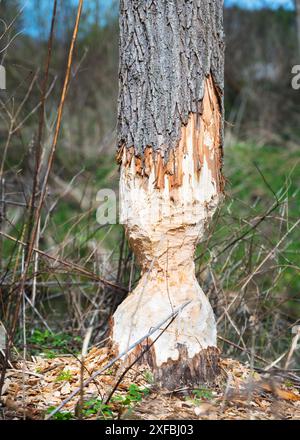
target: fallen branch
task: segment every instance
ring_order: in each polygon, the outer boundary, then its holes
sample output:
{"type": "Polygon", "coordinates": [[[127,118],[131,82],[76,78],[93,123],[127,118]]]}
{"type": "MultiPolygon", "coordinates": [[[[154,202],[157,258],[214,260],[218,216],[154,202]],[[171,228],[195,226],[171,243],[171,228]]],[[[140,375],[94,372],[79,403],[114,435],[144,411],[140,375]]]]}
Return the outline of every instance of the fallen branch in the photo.
{"type": "Polygon", "coordinates": [[[263,358],[257,355],[252,353],[250,349],[247,349],[223,337],[219,336],[218,335],[218,339],[230,345],[243,352],[253,355],[253,357],[262,362],[266,364],[269,364],[269,362],[263,358]]]}
{"type": "Polygon", "coordinates": [[[20,373],[33,376],[39,378],[43,379],[44,377],[43,375],[35,372],[33,372],[29,370],[20,370],[13,368],[9,368],[8,372],[6,373],[6,377],[13,376],[15,372],[16,373],[20,373]],[[13,374],[10,374],[11,373],[13,374]]]}

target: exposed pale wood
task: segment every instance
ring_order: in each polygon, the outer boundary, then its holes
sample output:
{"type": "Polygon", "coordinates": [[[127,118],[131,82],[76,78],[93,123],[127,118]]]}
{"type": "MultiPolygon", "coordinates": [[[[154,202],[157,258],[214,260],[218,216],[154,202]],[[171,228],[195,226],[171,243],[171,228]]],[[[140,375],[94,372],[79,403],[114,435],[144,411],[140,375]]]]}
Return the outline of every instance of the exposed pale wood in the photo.
{"type": "Polygon", "coordinates": [[[160,382],[168,386],[175,385],[181,373],[183,382],[190,381],[193,375],[195,382],[212,378],[217,371],[216,326],[212,309],[205,295],[199,286],[195,277],[193,257],[196,244],[204,236],[207,223],[213,214],[222,195],[223,181],[221,170],[221,143],[219,134],[221,115],[216,91],[210,75],[205,82],[205,90],[200,115],[191,114],[187,125],[182,127],[182,132],[179,144],[165,163],[160,152],[148,148],[142,166],[140,157],[136,158],[133,147],[129,150],[124,147],[121,161],[120,198],[121,209],[120,219],[125,225],[131,246],[142,268],[142,278],[137,287],[118,308],[115,314],[112,329],[112,338],[116,352],[124,351],[131,343],[157,324],[161,317],[186,300],[190,299],[191,303],[186,309],[156,343],[148,360],[160,382]],[[164,382],[163,371],[173,371],[174,381],[166,373],[164,382]]]}

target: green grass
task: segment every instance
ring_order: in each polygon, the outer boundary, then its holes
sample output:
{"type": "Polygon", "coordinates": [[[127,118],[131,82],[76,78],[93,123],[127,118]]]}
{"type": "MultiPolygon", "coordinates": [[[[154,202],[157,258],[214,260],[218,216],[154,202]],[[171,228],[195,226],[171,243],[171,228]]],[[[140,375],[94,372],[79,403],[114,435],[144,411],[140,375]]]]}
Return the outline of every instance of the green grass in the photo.
{"type": "MultiPolygon", "coordinates": [[[[218,250],[247,231],[262,216],[276,203],[276,196],[279,201],[279,206],[260,225],[257,229],[253,229],[247,236],[247,240],[243,240],[235,247],[231,256],[232,263],[240,262],[235,272],[235,276],[231,277],[232,283],[224,287],[229,289],[234,288],[237,278],[243,276],[248,263],[249,245],[249,237],[252,241],[252,259],[251,264],[254,268],[262,258],[260,253],[272,249],[300,216],[299,194],[300,190],[300,154],[296,151],[290,151],[284,147],[260,146],[249,144],[240,143],[225,149],[225,162],[224,172],[228,181],[226,188],[227,197],[221,209],[220,216],[211,243],[218,246],[218,250]]],[[[279,291],[283,289],[288,289],[291,295],[296,294],[300,287],[300,277],[296,276],[294,268],[288,267],[299,262],[300,242],[297,238],[300,230],[296,228],[283,243],[275,257],[275,264],[285,266],[277,287],[279,291]]],[[[265,290],[271,287],[273,282],[273,277],[266,275],[260,279],[260,290],[265,290]]],[[[202,263],[209,260],[210,256],[207,252],[202,263]]],[[[201,255],[202,249],[201,245],[197,250],[197,255],[201,255]]],[[[220,270],[224,261],[221,259],[220,270]]]]}
{"type": "MultiPolygon", "coordinates": [[[[27,341],[29,348],[31,345],[31,354],[39,354],[43,353],[47,358],[52,358],[61,354],[67,354],[71,352],[78,352],[81,346],[81,337],[72,335],[67,333],[52,333],[48,330],[35,329],[32,334],[28,334],[27,341]]],[[[59,379],[62,380],[69,380],[67,379],[59,379]]],[[[61,373],[64,374],[65,372],[61,373]]]]}
{"type": "Polygon", "coordinates": [[[68,381],[68,382],[72,380],[73,379],[73,375],[72,374],[69,370],[64,370],[66,371],[62,371],[57,377],[56,380],[57,382],[64,381],[68,381]]]}

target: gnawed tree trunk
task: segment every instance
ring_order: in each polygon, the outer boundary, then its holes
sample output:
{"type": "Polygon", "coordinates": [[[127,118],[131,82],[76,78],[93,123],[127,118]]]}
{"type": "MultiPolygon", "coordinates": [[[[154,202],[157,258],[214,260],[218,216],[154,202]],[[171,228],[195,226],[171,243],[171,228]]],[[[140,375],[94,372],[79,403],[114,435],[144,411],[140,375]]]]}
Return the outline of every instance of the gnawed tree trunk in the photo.
{"type": "Polygon", "coordinates": [[[120,86],[118,140],[119,144],[118,157],[120,165],[120,220],[125,226],[128,238],[142,268],[142,276],[136,288],[118,308],[113,317],[112,338],[115,350],[120,353],[164,319],[179,305],[191,301],[150,349],[145,360],[153,370],[157,379],[165,386],[172,388],[182,384],[213,380],[218,371],[218,350],[216,346],[216,325],[212,309],[195,276],[194,255],[195,246],[204,236],[207,224],[214,212],[223,193],[222,160],[223,120],[223,72],[224,52],[222,19],[223,1],[195,0],[156,1],[120,0],[120,86]]]}

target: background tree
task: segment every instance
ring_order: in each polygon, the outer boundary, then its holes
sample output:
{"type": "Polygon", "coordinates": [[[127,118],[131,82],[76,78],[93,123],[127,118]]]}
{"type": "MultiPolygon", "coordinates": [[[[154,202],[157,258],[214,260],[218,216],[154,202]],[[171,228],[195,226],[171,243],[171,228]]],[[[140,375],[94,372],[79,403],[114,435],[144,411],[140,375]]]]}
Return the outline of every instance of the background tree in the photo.
{"type": "Polygon", "coordinates": [[[125,226],[132,247],[142,268],[142,277],[137,287],[118,308],[114,315],[113,338],[116,350],[121,351],[137,340],[170,314],[178,306],[190,301],[177,318],[158,340],[148,353],[147,362],[153,367],[156,377],[165,385],[172,388],[180,383],[193,383],[213,379],[218,370],[218,351],[216,347],[216,325],[212,309],[195,276],[193,257],[196,243],[203,238],[207,222],[214,212],[223,191],[222,162],[223,116],[223,1],[196,0],[165,2],[122,0],[120,4],[120,81],[118,143],[118,158],[121,165],[120,189],[121,221],[125,226]]]}
{"type": "Polygon", "coordinates": [[[300,0],[294,0],[296,12],[297,28],[298,48],[298,52],[300,55],[300,0]]]}

